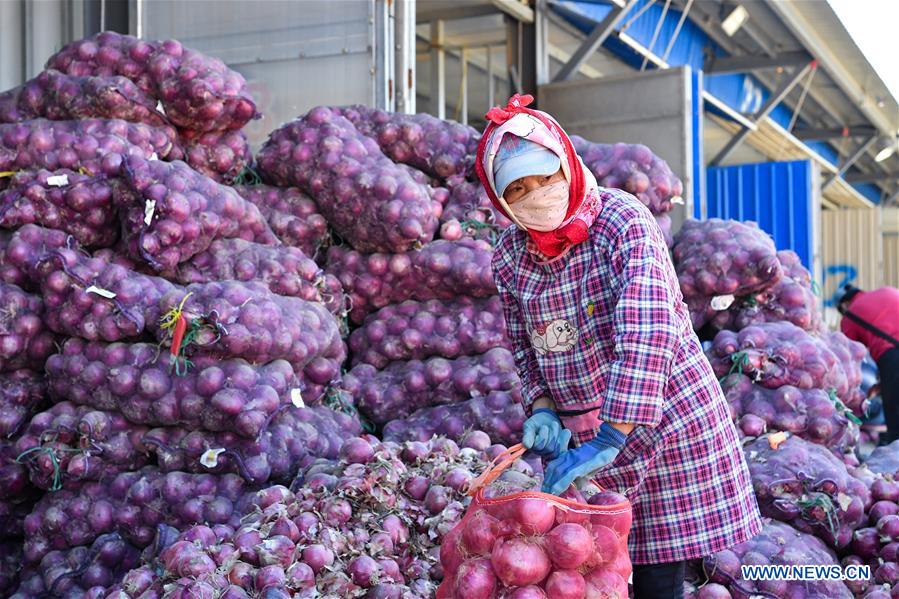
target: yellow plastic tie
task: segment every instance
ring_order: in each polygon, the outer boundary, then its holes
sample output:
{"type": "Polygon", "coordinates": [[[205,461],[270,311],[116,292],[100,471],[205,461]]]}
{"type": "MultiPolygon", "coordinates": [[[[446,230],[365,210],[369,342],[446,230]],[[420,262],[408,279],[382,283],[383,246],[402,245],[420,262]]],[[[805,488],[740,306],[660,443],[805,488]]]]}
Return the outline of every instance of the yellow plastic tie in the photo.
{"type": "Polygon", "coordinates": [[[160,328],[164,330],[173,328],[181,318],[186,301],[194,292],[189,292],[184,297],[178,306],[172,308],[161,317],[160,322],[160,328]]]}
{"type": "Polygon", "coordinates": [[[16,171],[0,171],[0,178],[9,177],[13,177],[16,173],[16,171]]]}

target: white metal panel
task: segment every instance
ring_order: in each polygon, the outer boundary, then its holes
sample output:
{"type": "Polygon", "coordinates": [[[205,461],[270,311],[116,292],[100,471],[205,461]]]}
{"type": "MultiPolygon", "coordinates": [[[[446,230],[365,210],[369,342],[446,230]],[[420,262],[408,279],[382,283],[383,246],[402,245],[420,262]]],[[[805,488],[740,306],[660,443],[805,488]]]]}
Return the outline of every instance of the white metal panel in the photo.
{"type": "Polygon", "coordinates": [[[83,0],[0,0],[0,91],[14,87],[35,76],[41,71],[48,58],[71,40],[83,37],[83,0]]]}
{"type": "Polygon", "coordinates": [[[6,90],[21,84],[24,80],[23,38],[24,32],[23,22],[24,4],[20,2],[0,2],[0,90],[6,90]]]}
{"type": "Polygon", "coordinates": [[[305,0],[301,2],[286,2],[282,0],[258,0],[251,2],[222,2],[218,0],[192,0],[188,2],[170,2],[166,0],[142,0],[140,21],[143,37],[150,39],[176,38],[185,45],[221,59],[245,77],[263,115],[262,119],[251,124],[247,129],[252,145],[259,146],[271,130],[318,105],[358,103],[392,108],[394,81],[389,81],[395,61],[393,49],[394,3],[383,0],[305,0]]]}
{"type": "Polygon", "coordinates": [[[598,79],[565,81],[538,87],[540,108],[554,115],[567,132],[580,135],[591,141],[602,143],[639,143],[647,145],[657,155],[667,161],[672,170],[683,182],[685,206],[676,206],[672,212],[673,230],[677,230],[686,217],[693,214],[693,165],[693,141],[691,103],[691,74],[688,66],[598,79]]]}

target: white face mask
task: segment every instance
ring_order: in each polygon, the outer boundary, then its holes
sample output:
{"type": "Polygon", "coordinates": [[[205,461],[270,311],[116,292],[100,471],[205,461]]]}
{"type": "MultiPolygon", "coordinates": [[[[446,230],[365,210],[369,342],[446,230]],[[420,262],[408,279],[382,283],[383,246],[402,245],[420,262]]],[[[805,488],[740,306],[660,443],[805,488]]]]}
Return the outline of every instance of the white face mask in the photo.
{"type": "Polygon", "coordinates": [[[531,230],[543,232],[554,230],[560,226],[564,220],[569,206],[569,183],[565,181],[561,181],[530,191],[514,204],[508,206],[517,224],[531,230]]]}

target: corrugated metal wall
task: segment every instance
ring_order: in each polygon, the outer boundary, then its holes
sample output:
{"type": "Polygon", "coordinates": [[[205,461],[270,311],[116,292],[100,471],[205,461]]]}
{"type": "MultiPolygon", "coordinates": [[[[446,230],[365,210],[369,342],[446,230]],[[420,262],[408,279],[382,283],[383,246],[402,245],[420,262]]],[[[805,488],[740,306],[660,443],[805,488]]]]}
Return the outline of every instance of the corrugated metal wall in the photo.
{"type": "Polygon", "coordinates": [[[899,288],[899,208],[881,208],[882,216],[883,246],[883,284],[885,285],[899,288]]]}
{"type": "Polygon", "coordinates": [[[706,205],[708,218],[716,218],[754,221],[772,236],[778,249],[791,249],[797,252],[804,264],[814,272],[818,271],[818,233],[820,226],[819,172],[817,166],[809,160],[786,162],[772,162],[707,168],[706,205]]]}
{"type": "Polygon", "coordinates": [[[831,307],[835,305],[841,287],[846,284],[852,284],[863,289],[872,289],[882,286],[884,282],[883,271],[884,240],[881,227],[881,210],[869,209],[826,211],[822,214],[822,245],[823,267],[822,292],[825,305],[831,307]]]}
{"type": "Polygon", "coordinates": [[[899,288],[899,233],[884,233],[883,238],[883,285],[899,288]]]}

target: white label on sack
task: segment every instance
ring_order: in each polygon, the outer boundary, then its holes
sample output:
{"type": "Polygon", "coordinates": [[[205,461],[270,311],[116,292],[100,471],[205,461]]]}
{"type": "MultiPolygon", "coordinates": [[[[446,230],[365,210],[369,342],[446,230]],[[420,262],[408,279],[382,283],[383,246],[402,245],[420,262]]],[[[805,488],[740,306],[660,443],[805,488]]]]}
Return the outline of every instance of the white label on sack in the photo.
{"type": "Polygon", "coordinates": [[[165,115],[165,110],[162,102],[158,101],[157,103],[156,110],[162,114],[165,115]]]}
{"type": "Polygon", "coordinates": [[[226,450],[223,448],[207,449],[201,456],[199,461],[204,467],[208,468],[212,468],[217,466],[218,460],[218,456],[226,450]]]}
{"type": "Polygon", "coordinates": [[[306,407],[302,397],[301,389],[297,388],[291,389],[291,401],[294,406],[298,408],[302,408],[306,407]]]}
{"type": "Polygon", "coordinates": [[[672,204],[680,205],[684,205],[686,203],[685,202],[682,196],[673,196],[671,200],[672,204]]]}
{"type": "Polygon", "coordinates": [[[158,161],[159,159],[158,154],[155,152],[154,152],[150,155],[149,160],[152,161],[158,161]]]}
{"type": "Polygon", "coordinates": [[[92,293],[108,299],[112,299],[116,297],[116,293],[108,290],[91,285],[85,289],[86,293],[92,293]]]}
{"type": "Polygon", "coordinates": [[[711,307],[713,310],[720,311],[728,309],[733,303],[736,298],[732,295],[723,295],[719,296],[716,296],[711,299],[711,307]]]}
{"type": "Polygon", "coordinates": [[[837,501],[839,505],[841,510],[845,512],[848,508],[852,501],[851,497],[844,493],[840,492],[837,496],[837,501]]]}
{"type": "Polygon", "coordinates": [[[147,200],[145,204],[144,222],[148,227],[151,223],[155,210],[156,200],[147,200]]]}
{"type": "Polygon", "coordinates": [[[56,175],[48,177],[47,181],[48,185],[55,187],[61,187],[69,185],[68,175],[62,174],[64,175],[56,175]]]}

